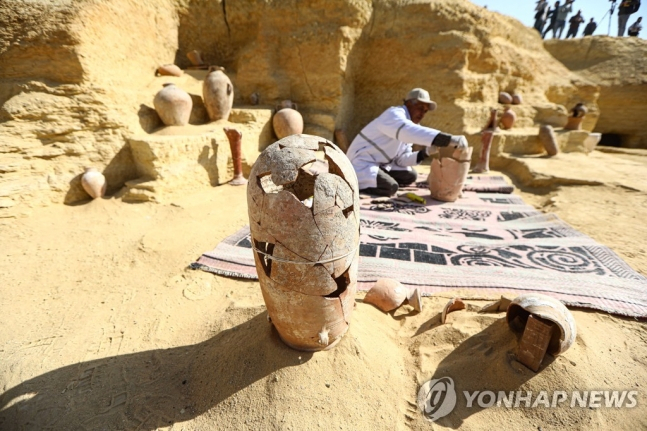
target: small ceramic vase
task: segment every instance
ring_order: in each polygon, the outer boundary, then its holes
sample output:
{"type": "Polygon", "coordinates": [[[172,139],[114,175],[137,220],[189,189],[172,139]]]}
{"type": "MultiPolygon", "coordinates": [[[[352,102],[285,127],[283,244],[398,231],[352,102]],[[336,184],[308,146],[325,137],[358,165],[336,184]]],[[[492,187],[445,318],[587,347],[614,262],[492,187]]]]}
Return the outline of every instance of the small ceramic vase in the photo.
{"type": "Polygon", "coordinates": [[[167,126],[184,126],[188,124],[193,104],[192,100],[189,94],[172,83],[165,83],[163,89],[158,92],[155,97],[153,103],[155,108],[163,123],[167,126]]]}
{"type": "Polygon", "coordinates": [[[291,108],[283,108],[274,114],[272,121],[273,126],[276,136],[280,139],[291,135],[303,133],[304,123],[303,118],[299,112],[291,108]]]}
{"type": "Polygon", "coordinates": [[[512,104],[514,105],[518,105],[523,103],[523,99],[521,95],[519,94],[513,94],[512,97],[512,104]]]}
{"type": "Polygon", "coordinates": [[[512,128],[514,124],[517,117],[515,112],[510,108],[506,107],[504,112],[501,117],[500,123],[502,128],[507,130],[512,128]]]}
{"type": "Polygon", "coordinates": [[[85,173],[81,176],[81,183],[84,190],[94,199],[104,196],[107,186],[106,179],[104,175],[95,168],[91,167],[86,169],[85,173]]]}
{"type": "Polygon", "coordinates": [[[216,66],[211,66],[203,84],[203,99],[209,117],[211,121],[215,121],[223,119],[227,120],[232,109],[234,96],[233,86],[230,79],[224,72],[224,68],[216,66]]]}
{"type": "Polygon", "coordinates": [[[505,92],[500,92],[498,101],[502,104],[510,104],[513,102],[513,98],[512,97],[509,93],[505,92]]]}

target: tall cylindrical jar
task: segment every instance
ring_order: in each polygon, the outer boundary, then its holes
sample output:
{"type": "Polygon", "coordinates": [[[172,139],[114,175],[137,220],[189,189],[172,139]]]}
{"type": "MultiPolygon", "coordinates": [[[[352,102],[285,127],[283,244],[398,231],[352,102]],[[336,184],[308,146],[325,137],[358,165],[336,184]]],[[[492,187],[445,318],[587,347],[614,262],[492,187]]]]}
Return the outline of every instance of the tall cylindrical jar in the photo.
{"type": "Polygon", "coordinates": [[[165,83],[163,89],[158,92],[155,97],[153,103],[155,108],[163,123],[167,126],[184,126],[188,124],[193,104],[192,100],[189,94],[172,83],[165,83]]]}
{"type": "Polygon", "coordinates": [[[222,119],[227,120],[232,109],[234,96],[233,87],[230,79],[224,72],[224,68],[216,66],[211,66],[203,83],[203,99],[209,117],[211,121],[216,121],[222,119]]]}
{"type": "Polygon", "coordinates": [[[359,238],[359,194],[355,172],[345,154],[330,141],[312,135],[291,135],[272,144],[259,156],[250,173],[247,196],[251,235],[255,261],[264,300],[271,320],[282,340],[292,348],[308,351],[324,350],[333,347],[348,330],[353,310],[357,281],[359,238]],[[305,166],[316,161],[319,149],[323,151],[329,167],[328,172],[312,173],[305,166]]]}

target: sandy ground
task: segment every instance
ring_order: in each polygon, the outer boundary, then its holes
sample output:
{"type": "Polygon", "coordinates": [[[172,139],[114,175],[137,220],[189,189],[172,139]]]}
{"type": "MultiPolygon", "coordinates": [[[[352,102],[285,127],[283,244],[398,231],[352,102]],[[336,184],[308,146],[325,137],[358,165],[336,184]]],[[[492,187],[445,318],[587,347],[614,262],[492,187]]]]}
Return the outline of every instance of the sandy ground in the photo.
{"type": "MultiPolygon", "coordinates": [[[[106,430],[319,429],[484,429],[647,429],[647,334],[645,323],[593,311],[573,310],[579,329],[575,345],[563,355],[546,361],[540,373],[534,373],[513,360],[518,341],[505,325],[504,314],[476,314],[485,301],[468,301],[468,310],[452,313],[448,323],[440,326],[438,314],[450,295],[424,298],[424,311],[416,314],[408,305],[388,315],[358,300],[350,332],[334,350],[311,354],[284,347],[268,322],[258,282],[229,279],[187,269],[188,263],[248,222],[244,188],[222,186],[179,197],[171,204],[126,204],[115,198],[100,199],[75,206],[17,207],[0,213],[2,294],[0,298],[0,430],[106,430]],[[428,379],[448,375],[454,378],[458,387],[468,390],[518,391],[637,390],[638,406],[633,408],[503,408],[468,408],[459,405],[452,414],[432,425],[416,410],[417,387],[428,379]]],[[[616,250],[633,268],[647,276],[647,183],[641,188],[603,179],[596,185],[575,185],[516,190],[529,204],[555,213],[581,231],[616,250]]],[[[645,152],[606,154],[596,152],[589,160],[604,168],[618,165],[631,179],[646,175],[647,159],[645,152]]],[[[570,163],[570,170],[577,172],[577,164],[570,163]]]]}

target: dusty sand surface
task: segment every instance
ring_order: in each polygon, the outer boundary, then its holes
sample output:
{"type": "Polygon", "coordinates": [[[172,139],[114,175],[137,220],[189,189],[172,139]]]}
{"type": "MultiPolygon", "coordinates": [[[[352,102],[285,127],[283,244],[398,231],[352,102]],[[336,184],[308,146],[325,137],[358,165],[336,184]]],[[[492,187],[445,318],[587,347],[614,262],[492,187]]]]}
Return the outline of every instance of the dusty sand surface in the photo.
{"type": "MultiPolygon", "coordinates": [[[[258,283],[224,278],[186,268],[201,254],[248,222],[244,189],[227,185],[178,197],[170,204],[126,204],[115,198],[100,199],[75,206],[19,207],[0,213],[2,294],[0,300],[0,429],[105,430],[317,429],[477,429],[647,429],[647,333],[644,322],[586,310],[573,310],[579,329],[575,345],[536,374],[514,361],[517,339],[507,328],[503,313],[484,315],[476,312],[486,301],[468,301],[468,310],[451,313],[448,324],[440,325],[438,315],[450,295],[424,298],[424,312],[416,313],[407,306],[390,315],[358,300],[349,333],[334,350],[311,354],[284,347],[268,322],[258,283]],[[638,390],[638,406],[632,409],[598,408],[468,408],[459,405],[451,415],[432,425],[416,409],[418,386],[430,378],[451,375],[464,390],[638,390]]],[[[607,181],[600,185],[515,190],[531,205],[557,214],[573,226],[615,250],[635,269],[647,276],[647,196],[646,191],[607,181]]],[[[647,157],[642,152],[607,155],[604,163],[632,161],[635,176],[644,175],[647,157]]]]}

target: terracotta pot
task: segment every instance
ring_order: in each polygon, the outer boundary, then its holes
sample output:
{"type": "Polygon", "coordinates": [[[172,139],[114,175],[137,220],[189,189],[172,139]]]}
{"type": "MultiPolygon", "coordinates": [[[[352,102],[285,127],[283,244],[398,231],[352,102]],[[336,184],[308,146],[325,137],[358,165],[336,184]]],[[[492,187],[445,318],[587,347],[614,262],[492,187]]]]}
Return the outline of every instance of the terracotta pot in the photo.
{"type": "Polygon", "coordinates": [[[543,146],[549,156],[555,156],[559,151],[558,147],[557,138],[555,134],[552,126],[548,125],[542,125],[539,130],[539,139],[543,146]]]}
{"type": "Polygon", "coordinates": [[[90,167],[86,169],[85,173],[81,176],[81,183],[84,190],[94,199],[104,196],[107,186],[107,184],[105,176],[95,168],[90,167]]]}
{"type": "Polygon", "coordinates": [[[193,50],[187,53],[187,57],[190,61],[193,66],[202,66],[205,64],[204,63],[201,57],[201,53],[197,50],[193,50]]]}
{"type": "Polygon", "coordinates": [[[505,92],[500,92],[498,101],[502,104],[510,104],[513,102],[513,98],[512,97],[509,93],[505,92]]]}
{"type": "Polygon", "coordinates": [[[276,142],[263,151],[252,168],[247,188],[248,211],[255,262],[261,288],[270,319],[284,343],[296,349],[311,351],[327,349],[335,345],[348,330],[353,309],[356,289],[359,252],[359,197],[356,175],[350,162],[339,148],[325,139],[308,135],[292,135],[276,142]],[[320,146],[329,165],[329,172],[311,173],[306,166],[316,161],[320,146]]]}
{"type": "Polygon", "coordinates": [[[512,97],[512,104],[514,105],[518,105],[523,103],[523,99],[521,95],[519,94],[513,94],[512,97]]]}
{"type": "Polygon", "coordinates": [[[224,72],[224,68],[215,66],[211,66],[203,84],[203,97],[205,106],[211,121],[216,121],[222,119],[227,120],[232,109],[234,96],[233,86],[229,78],[224,72]]]}
{"type": "Polygon", "coordinates": [[[461,195],[463,186],[469,171],[471,156],[473,148],[469,147],[462,150],[456,150],[453,157],[446,157],[434,158],[431,163],[431,170],[428,179],[428,184],[432,198],[440,201],[451,202],[456,201],[461,195]]]}
{"type": "Polygon", "coordinates": [[[510,108],[506,106],[504,113],[502,114],[500,122],[503,129],[511,129],[513,126],[515,122],[517,117],[515,112],[510,108]]]}
{"type": "Polygon", "coordinates": [[[229,141],[232,155],[234,171],[234,178],[228,183],[231,185],[238,186],[247,184],[247,181],[244,177],[242,171],[242,133],[235,129],[231,128],[223,128],[224,131],[229,141]]]}
{"type": "Polygon", "coordinates": [[[567,123],[564,127],[565,130],[582,130],[582,122],[584,118],[585,117],[568,117],[567,122],[567,123]]]}
{"type": "Polygon", "coordinates": [[[162,65],[158,67],[157,72],[158,75],[163,76],[175,76],[180,77],[183,73],[183,72],[177,65],[171,64],[165,64],[167,65],[162,65]]]}
{"type": "Polygon", "coordinates": [[[272,121],[273,126],[276,136],[280,139],[289,136],[303,133],[303,129],[304,125],[303,118],[299,112],[291,108],[283,108],[274,114],[272,121]]]}
{"type": "Polygon", "coordinates": [[[165,83],[163,89],[158,92],[155,97],[153,103],[155,108],[163,123],[167,126],[183,126],[188,124],[193,104],[192,100],[188,93],[171,83],[165,83]]]}
{"type": "Polygon", "coordinates": [[[388,312],[401,306],[408,297],[408,290],[399,281],[388,278],[377,279],[375,284],[367,293],[364,299],[364,303],[368,303],[374,305],[381,310],[385,312],[388,312]]]}
{"type": "Polygon", "coordinates": [[[563,353],[574,343],[577,334],[575,319],[568,309],[558,300],[549,296],[541,294],[524,294],[514,299],[508,307],[506,315],[506,320],[513,331],[518,332],[523,332],[524,327],[529,315],[533,315],[554,323],[559,330],[554,332],[548,346],[548,353],[555,355],[563,353]]]}

